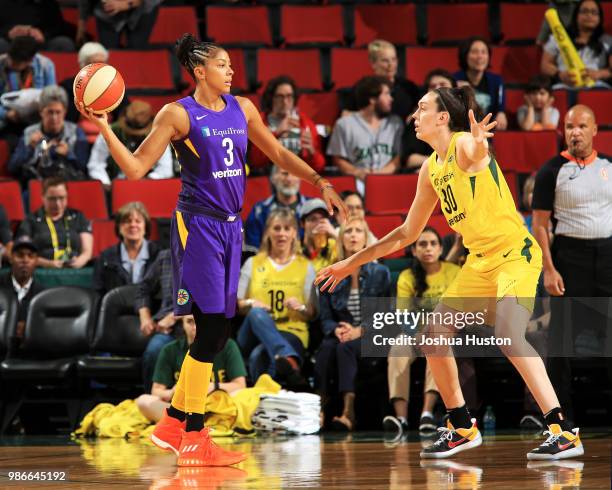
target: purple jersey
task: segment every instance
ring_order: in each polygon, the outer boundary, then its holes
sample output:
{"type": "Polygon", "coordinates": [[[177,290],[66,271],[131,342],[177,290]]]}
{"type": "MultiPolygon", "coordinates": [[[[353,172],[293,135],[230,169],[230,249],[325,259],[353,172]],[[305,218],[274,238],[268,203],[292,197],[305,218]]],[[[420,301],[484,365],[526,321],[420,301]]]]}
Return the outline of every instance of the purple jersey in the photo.
{"type": "Polygon", "coordinates": [[[247,148],[247,121],[242,109],[236,99],[231,95],[221,95],[227,106],[218,113],[202,106],[191,96],[176,101],[185,108],[189,117],[190,129],[187,138],[171,142],[177,153],[181,169],[182,189],[178,200],[188,202],[211,209],[231,214],[238,214],[242,207],[246,183],[246,173],[245,168],[247,148]]]}

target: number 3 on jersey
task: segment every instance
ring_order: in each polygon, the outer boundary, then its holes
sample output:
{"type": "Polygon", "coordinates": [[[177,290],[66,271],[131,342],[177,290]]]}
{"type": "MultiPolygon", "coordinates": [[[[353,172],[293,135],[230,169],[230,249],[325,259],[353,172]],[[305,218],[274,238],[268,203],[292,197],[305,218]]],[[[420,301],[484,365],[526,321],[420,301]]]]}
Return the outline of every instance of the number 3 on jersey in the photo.
{"type": "Polygon", "coordinates": [[[227,137],[222,140],[222,144],[223,148],[225,148],[228,155],[228,157],[223,159],[226,166],[232,166],[234,162],[234,157],[233,153],[234,145],[232,138],[227,137]]]}
{"type": "Polygon", "coordinates": [[[443,196],[444,209],[448,215],[458,210],[458,206],[451,187],[449,183],[446,188],[442,187],[441,190],[443,196]]]}

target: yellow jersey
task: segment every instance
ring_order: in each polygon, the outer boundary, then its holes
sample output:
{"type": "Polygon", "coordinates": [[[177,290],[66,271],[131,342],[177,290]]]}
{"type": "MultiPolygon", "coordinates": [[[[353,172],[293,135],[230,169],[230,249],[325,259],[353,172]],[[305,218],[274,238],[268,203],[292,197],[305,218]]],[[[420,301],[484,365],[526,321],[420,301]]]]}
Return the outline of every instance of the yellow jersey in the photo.
{"type": "Polygon", "coordinates": [[[272,264],[268,256],[261,253],[253,257],[252,274],[246,294],[246,298],[256,299],[270,306],[270,313],[276,324],[278,330],[288,332],[297,336],[306,348],[308,345],[309,337],[308,324],[302,320],[299,313],[288,310],[284,304],[285,300],[294,297],[304,304],[306,303],[304,291],[307,274],[310,263],[308,259],[301,255],[296,255],[292,262],[279,271],[272,264]]]}
{"type": "Polygon", "coordinates": [[[478,256],[478,252],[490,252],[503,247],[529,234],[517,211],[511,192],[495,159],[491,157],[488,166],[479,172],[467,173],[457,165],[456,140],[464,132],[455,132],[452,136],[447,153],[442,164],[438,163],[438,155],[434,152],[428,159],[428,165],[430,181],[440,199],[442,211],[450,227],[462,235],[465,247],[478,256]]]}

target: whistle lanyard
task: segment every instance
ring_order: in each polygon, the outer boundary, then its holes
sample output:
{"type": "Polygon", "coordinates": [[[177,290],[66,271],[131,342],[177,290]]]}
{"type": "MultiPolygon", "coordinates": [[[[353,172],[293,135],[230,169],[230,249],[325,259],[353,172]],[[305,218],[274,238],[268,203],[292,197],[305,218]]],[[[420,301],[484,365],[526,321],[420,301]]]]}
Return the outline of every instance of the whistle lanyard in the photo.
{"type": "Polygon", "coordinates": [[[66,260],[69,258],[72,251],[71,244],[69,229],[66,216],[63,217],[64,227],[66,238],[66,246],[63,250],[59,248],[59,242],[56,228],[54,223],[49,216],[46,216],[46,222],[50,232],[52,245],[53,249],[53,260],[66,260]]]}

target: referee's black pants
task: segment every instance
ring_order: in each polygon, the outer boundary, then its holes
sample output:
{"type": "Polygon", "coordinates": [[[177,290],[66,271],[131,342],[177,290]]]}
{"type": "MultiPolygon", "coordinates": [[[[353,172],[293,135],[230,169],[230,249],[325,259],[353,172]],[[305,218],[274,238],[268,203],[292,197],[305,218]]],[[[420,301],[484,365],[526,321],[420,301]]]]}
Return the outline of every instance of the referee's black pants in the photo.
{"type": "Polygon", "coordinates": [[[556,235],[551,250],[554,266],[563,278],[565,289],[564,297],[551,297],[551,318],[548,339],[548,353],[547,366],[548,372],[562,407],[568,418],[575,421],[571,396],[572,390],[571,359],[575,357],[600,357],[607,354],[608,382],[612,377],[612,335],[612,237],[604,239],[585,240],[556,235]]]}

